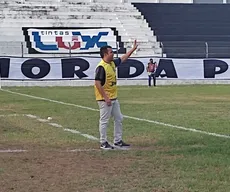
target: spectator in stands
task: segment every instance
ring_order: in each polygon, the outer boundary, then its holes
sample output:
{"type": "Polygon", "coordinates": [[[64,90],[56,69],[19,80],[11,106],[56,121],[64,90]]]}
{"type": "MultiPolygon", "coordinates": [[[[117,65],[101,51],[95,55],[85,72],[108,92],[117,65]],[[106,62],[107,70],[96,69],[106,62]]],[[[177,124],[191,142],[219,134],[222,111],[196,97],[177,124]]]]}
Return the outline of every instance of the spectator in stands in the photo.
{"type": "Polygon", "coordinates": [[[120,109],[120,105],[117,98],[117,86],[116,71],[116,67],[118,66],[128,59],[131,55],[137,48],[137,43],[135,39],[134,43],[133,48],[125,54],[119,58],[114,60],[114,54],[111,46],[107,46],[101,47],[100,51],[100,55],[102,59],[96,68],[95,77],[95,85],[94,87],[96,99],[99,106],[100,112],[99,128],[100,136],[100,144],[101,142],[100,148],[103,149],[108,150],[116,148],[125,148],[131,146],[122,140],[122,124],[123,116],[120,109]],[[107,140],[107,129],[109,120],[112,115],[114,119],[114,144],[110,145],[107,140]]]}
{"type": "Polygon", "coordinates": [[[147,65],[146,70],[147,68],[148,78],[148,84],[149,88],[151,85],[151,81],[153,77],[153,85],[156,86],[156,73],[155,75],[157,67],[157,63],[152,61],[154,60],[152,59],[150,59],[148,64],[147,65]]]}

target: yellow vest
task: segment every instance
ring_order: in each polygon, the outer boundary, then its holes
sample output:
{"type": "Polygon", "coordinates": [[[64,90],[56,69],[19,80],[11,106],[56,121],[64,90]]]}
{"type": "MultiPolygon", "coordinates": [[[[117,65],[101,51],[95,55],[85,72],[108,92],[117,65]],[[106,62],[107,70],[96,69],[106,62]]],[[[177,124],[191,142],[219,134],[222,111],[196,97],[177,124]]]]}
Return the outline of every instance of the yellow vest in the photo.
{"type": "MultiPolygon", "coordinates": [[[[117,88],[116,71],[116,67],[114,62],[113,61],[109,64],[101,60],[101,61],[97,66],[97,67],[101,66],[103,67],[105,71],[105,75],[106,79],[105,80],[105,84],[101,87],[103,87],[106,94],[109,98],[110,99],[116,99],[117,97],[117,88]]],[[[104,100],[104,98],[99,92],[96,86],[94,85],[95,94],[96,98],[96,100],[101,101],[99,100],[104,100]]]]}

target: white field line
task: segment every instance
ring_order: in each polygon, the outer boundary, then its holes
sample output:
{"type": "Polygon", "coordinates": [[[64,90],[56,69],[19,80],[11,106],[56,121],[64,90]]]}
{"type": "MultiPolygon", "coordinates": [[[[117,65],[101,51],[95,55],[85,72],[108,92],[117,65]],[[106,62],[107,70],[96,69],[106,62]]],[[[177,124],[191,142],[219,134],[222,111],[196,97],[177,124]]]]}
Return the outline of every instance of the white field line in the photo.
{"type": "Polygon", "coordinates": [[[61,125],[56,123],[53,123],[49,121],[51,120],[43,119],[34,115],[28,114],[10,114],[6,115],[0,115],[0,117],[5,117],[20,116],[26,116],[30,118],[35,119],[40,122],[45,123],[47,123],[52,126],[56,128],[63,128],[63,131],[70,132],[74,134],[78,134],[88,139],[98,141],[99,139],[95,137],[94,136],[79,132],[79,131],[73,129],[65,128],[61,125]]]}
{"type": "Polygon", "coordinates": [[[56,123],[47,123],[50,125],[57,128],[62,128],[63,126],[56,123]]]}
{"type": "Polygon", "coordinates": [[[15,149],[16,150],[7,149],[5,150],[0,150],[0,153],[18,153],[27,152],[27,150],[15,149]]]}
{"type": "Polygon", "coordinates": [[[88,152],[97,151],[101,151],[101,149],[74,149],[72,150],[68,150],[65,152],[88,152]]]}
{"type": "MultiPolygon", "coordinates": [[[[1,151],[0,149],[0,153],[20,153],[31,152],[35,152],[31,150],[14,149],[2,149],[1,151]]],[[[87,152],[98,151],[102,151],[99,149],[74,149],[70,150],[65,150],[60,152],[87,152]]]]}
{"type": "MultiPolygon", "coordinates": [[[[198,129],[182,127],[182,126],[173,125],[165,123],[152,120],[151,120],[140,118],[124,115],[125,118],[131,119],[135,120],[140,121],[151,123],[164,126],[167,127],[178,129],[186,131],[194,132],[217,137],[230,139],[230,136],[228,135],[219,134],[210,132],[203,131],[198,129]]],[[[9,93],[18,95],[28,97],[35,99],[42,100],[46,101],[60,104],[64,105],[71,106],[88,110],[94,111],[98,111],[100,110],[96,109],[79,105],[70,103],[67,103],[50,99],[36,96],[20,93],[3,89],[0,89],[2,91],[7,92],[9,93]]]]}
{"type": "Polygon", "coordinates": [[[145,119],[134,117],[128,116],[124,116],[124,117],[135,120],[140,121],[142,121],[156,124],[164,126],[178,129],[187,131],[199,133],[213,136],[217,137],[226,138],[230,139],[230,135],[217,134],[217,133],[208,132],[197,129],[191,128],[182,127],[182,126],[173,125],[165,123],[152,120],[145,119]]]}
{"type": "MultiPolygon", "coordinates": [[[[26,116],[26,117],[34,119],[39,121],[43,123],[47,123],[52,126],[56,128],[63,128],[63,131],[71,132],[71,133],[80,135],[88,139],[92,140],[99,141],[99,139],[91,135],[85,134],[80,132],[76,130],[65,128],[63,126],[56,123],[50,123],[49,120],[40,118],[34,115],[28,114],[10,114],[6,115],[0,115],[0,117],[4,117],[21,116],[26,116]]],[[[17,153],[28,152],[28,150],[17,149],[11,150],[13,149],[0,149],[0,153],[17,153]]],[[[72,150],[68,150],[65,152],[83,152],[96,151],[100,151],[96,149],[74,149],[72,150]]]]}
{"type": "MultiPolygon", "coordinates": [[[[0,115],[0,117],[4,117],[21,116],[25,116],[29,118],[31,118],[43,123],[47,123],[52,126],[58,128],[63,128],[64,131],[70,132],[74,134],[78,134],[82,136],[87,138],[88,139],[98,141],[99,139],[91,135],[85,134],[82,133],[76,130],[64,128],[63,126],[56,123],[50,123],[49,120],[40,118],[34,115],[28,114],[27,115],[23,114],[10,114],[6,115],[0,115]]],[[[0,149],[0,153],[17,153],[28,152],[28,150],[17,149],[11,150],[13,149],[0,149]]],[[[98,149],[75,149],[71,150],[67,150],[63,152],[84,152],[97,151],[101,151],[98,149]]]]}
{"type": "Polygon", "coordinates": [[[21,116],[23,114],[8,114],[4,115],[0,115],[0,117],[12,117],[21,116]]]}
{"type": "Polygon", "coordinates": [[[65,131],[70,132],[76,134],[78,134],[88,139],[98,141],[99,139],[91,135],[86,134],[79,132],[79,131],[67,128],[65,128],[61,125],[56,123],[49,122],[49,120],[43,119],[37,116],[29,114],[25,115],[30,118],[35,119],[41,122],[46,123],[47,123],[52,126],[56,128],[61,128],[65,131]]]}

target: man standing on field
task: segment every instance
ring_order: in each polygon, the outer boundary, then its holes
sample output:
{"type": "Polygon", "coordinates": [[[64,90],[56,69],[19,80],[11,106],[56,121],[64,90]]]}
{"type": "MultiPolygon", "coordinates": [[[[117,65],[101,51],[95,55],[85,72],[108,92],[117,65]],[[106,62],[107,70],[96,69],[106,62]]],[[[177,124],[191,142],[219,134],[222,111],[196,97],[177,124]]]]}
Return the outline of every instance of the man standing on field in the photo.
{"type": "Polygon", "coordinates": [[[150,59],[150,60],[146,68],[146,69],[148,73],[148,84],[149,88],[151,85],[151,80],[153,77],[153,85],[156,86],[156,75],[157,63],[152,61],[154,60],[152,59],[150,59]]]}
{"type": "Polygon", "coordinates": [[[111,46],[107,46],[101,47],[100,51],[100,55],[102,59],[100,63],[96,66],[95,83],[95,87],[94,85],[96,99],[99,106],[100,112],[99,128],[100,136],[100,144],[101,142],[100,148],[107,150],[114,149],[114,147],[119,148],[129,147],[130,145],[122,141],[122,124],[123,116],[120,109],[120,105],[117,98],[117,88],[116,67],[118,66],[129,58],[133,52],[137,49],[137,44],[135,39],[134,44],[132,49],[118,59],[114,60],[114,54],[111,46]],[[114,145],[112,146],[108,143],[107,138],[107,129],[109,120],[112,115],[114,119],[114,145]]]}

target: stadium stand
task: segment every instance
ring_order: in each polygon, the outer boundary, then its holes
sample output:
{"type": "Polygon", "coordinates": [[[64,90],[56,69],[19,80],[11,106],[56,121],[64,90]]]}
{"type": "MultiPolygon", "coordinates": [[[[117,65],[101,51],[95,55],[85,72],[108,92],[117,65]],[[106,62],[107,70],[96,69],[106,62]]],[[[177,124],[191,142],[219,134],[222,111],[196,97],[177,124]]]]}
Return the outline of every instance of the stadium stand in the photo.
{"type": "Polygon", "coordinates": [[[230,9],[230,4],[192,4],[170,3],[133,3],[141,12],[147,21],[157,37],[157,41],[162,42],[163,48],[163,53],[172,58],[202,58],[206,57],[219,58],[228,58],[230,55],[230,24],[229,26],[230,19],[229,15],[230,9]]]}
{"type": "MultiPolygon", "coordinates": [[[[134,39],[136,39],[139,43],[139,48],[134,56],[162,56],[162,50],[153,33],[148,24],[139,11],[130,3],[123,3],[119,0],[113,0],[111,1],[105,0],[37,0],[0,0],[0,16],[1,20],[0,25],[0,55],[2,56],[6,55],[10,56],[34,56],[28,53],[28,43],[25,42],[25,32],[22,28],[52,28],[59,29],[66,28],[108,27],[116,29],[119,43],[119,46],[124,46],[124,48],[130,48],[134,39]]],[[[65,56],[62,54],[46,54],[46,56],[65,56]]],[[[50,37],[47,41],[45,39],[43,43],[50,43],[50,37]]],[[[42,54],[36,54],[35,56],[45,56],[42,54]]],[[[115,39],[111,39],[112,42],[115,39]]]]}

